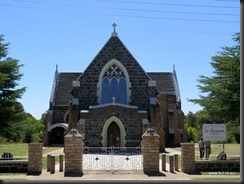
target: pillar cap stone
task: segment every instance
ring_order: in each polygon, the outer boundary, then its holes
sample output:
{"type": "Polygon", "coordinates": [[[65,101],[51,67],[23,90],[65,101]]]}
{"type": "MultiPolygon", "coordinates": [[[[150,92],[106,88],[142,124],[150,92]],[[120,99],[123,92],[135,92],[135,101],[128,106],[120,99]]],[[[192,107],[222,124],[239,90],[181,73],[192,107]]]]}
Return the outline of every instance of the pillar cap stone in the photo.
{"type": "Polygon", "coordinates": [[[74,128],[72,128],[65,137],[82,137],[82,135],[78,133],[78,131],[74,128]]]}
{"type": "Polygon", "coordinates": [[[148,136],[146,137],[151,136],[155,136],[153,137],[157,136],[155,137],[160,137],[157,133],[156,134],[152,128],[150,128],[148,129],[147,130],[142,136],[143,137],[148,136]]]}

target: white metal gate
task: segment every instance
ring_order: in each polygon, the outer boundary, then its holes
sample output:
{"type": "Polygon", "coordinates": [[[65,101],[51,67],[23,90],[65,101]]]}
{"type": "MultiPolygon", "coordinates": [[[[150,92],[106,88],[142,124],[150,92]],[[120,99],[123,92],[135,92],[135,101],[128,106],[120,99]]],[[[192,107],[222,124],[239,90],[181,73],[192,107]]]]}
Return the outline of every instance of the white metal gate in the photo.
{"type": "Polygon", "coordinates": [[[105,170],[109,171],[120,170],[142,170],[142,161],[141,148],[139,147],[84,147],[83,150],[83,170],[105,170]]]}

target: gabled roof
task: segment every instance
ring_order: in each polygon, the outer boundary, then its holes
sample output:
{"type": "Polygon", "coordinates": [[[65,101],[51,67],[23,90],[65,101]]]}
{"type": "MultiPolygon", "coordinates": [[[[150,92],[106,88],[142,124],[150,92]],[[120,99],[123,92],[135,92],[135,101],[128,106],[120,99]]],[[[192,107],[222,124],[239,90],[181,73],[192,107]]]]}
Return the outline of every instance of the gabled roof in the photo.
{"type": "MultiPolygon", "coordinates": [[[[95,65],[98,70],[102,70],[103,66],[105,66],[107,62],[108,62],[113,59],[115,59],[122,63],[122,65],[123,65],[127,68],[128,65],[132,65],[133,63],[134,68],[140,68],[140,72],[143,72],[150,80],[150,78],[140,64],[130,52],[124,44],[117,35],[117,33],[112,33],[112,35],[101,49],[88,66],[77,80],[81,80],[79,79],[84,75],[88,73],[90,73],[91,70],[95,65]]],[[[130,72],[129,69],[128,72],[130,72]]]]}
{"type": "Polygon", "coordinates": [[[56,70],[50,103],[52,105],[68,105],[72,97],[71,92],[73,88],[72,83],[77,80],[84,81],[91,77],[99,79],[99,72],[93,72],[94,66],[97,71],[101,71],[106,64],[108,62],[113,59],[117,60],[126,67],[129,74],[133,75],[135,72],[134,68],[137,68],[136,73],[142,73],[150,80],[155,80],[157,89],[159,93],[163,93],[176,94],[178,103],[180,100],[180,96],[178,84],[175,70],[172,72],[145,72],[144,70],[119,38],[115,30],[116,25],[114,23],[114,31],[109,39],[91,62],[84,71],[83,73],[60,73],[56,70]]]}
{"type": "MultiPolygon", "coordinates": [[[[54,97],[55,105],[67,105],[69,104],[72,97],[71,93],[72,89],[72,82],[76,80],[82,73],[58,73],[57,85],[55,91],[54,97]]],[[[169,72],[149,72],[147,73],[151,79],[156,81],[156,86],[159,93],[173,93],[177,95],[177,87],[174,81],[174,74],[169,72]]]]}
{"type": "Polygon", "coordinates": [[[54,101],[55,105],[67,105],[69,104],[72,97],[71,93],[73,81],[74,81],[82,74],[80,73],[58,73],[58,76],[56,82],[56,86],[54,96],[54,101]]]}
{"type": "Polygon", "coordinates": [[[156,81],[156,87],[160,94],[161,93],[172,93],[176,95],[177,99],[177,101],[180,101],[180,96],[178,84],[176,76],[176,74],[175,69],[173,73],[169,72],[150,72],[146,73],[151,77],[151,79],[156,81]]]}
{"type": "Polygon", "coordinates": [[[151,79],[156,81],[156,85],[157,89],[160,93],[171,92],[175,92],[175,87],[173,77],[173,73],[167,72],[149,72],[147,73],[151,78],[151,79]]]}

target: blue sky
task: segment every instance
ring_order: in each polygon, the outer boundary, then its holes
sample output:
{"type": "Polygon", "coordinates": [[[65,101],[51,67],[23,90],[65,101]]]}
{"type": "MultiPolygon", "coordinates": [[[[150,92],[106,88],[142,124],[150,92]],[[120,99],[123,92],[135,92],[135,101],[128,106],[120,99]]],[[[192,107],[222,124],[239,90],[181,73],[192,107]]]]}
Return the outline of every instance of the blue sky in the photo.
{"type": "Polygon", "coordinates": [[[186,114],[190,111],[195,112],[203,108],[198,105],[192,104],[186,99],[199,98],[198,80],[200,75],[213,76],[213,70],[210,65],[211,57],[215,55],[220,51],[222,46],[231,46],[235,44],[232,39],[234,33],[240,32],[240,2],[236,0],[133,0],[10,0],[0,0],[0,34],[5,35],[5,42],[10,43],[8,56],[19,60],[24,65],[20,70],[24,75],[19,82],[19,87],[27,87],[26,91],[20,100],[26,111],[38,119],[49,107],[49,102],[55,69],[57,64],[59,72],[83,72],[110,37],[113,30],[112,25],[115,21],[117,25],[116,30],[119,37],[146,72],[172,72],[175,64],[182,102],[182,110],[186,114]]]}

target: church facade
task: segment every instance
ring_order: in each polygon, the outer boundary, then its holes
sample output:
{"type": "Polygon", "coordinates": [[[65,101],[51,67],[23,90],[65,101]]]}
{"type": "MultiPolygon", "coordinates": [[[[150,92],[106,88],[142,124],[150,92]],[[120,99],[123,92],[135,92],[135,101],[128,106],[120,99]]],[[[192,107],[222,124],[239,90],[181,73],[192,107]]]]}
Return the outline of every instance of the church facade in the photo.
{"type": "Polygon", "coordinates": [[[140,146],[141,137],[148,128],[152,128],[160,137],[160,150],[163,151],[166,146],[180,146],[180,142],[185,142],[186,138],[184,130],[184,114],[181,109],[181,102],[179,88],[175,69],[171,72],[146,72],[125,46],[120,39],[114,28],[113,33],[103,47],[87,67],[84,72],[71,73],[65,72],[60,72],[56,69],[46,124],[46,128],[44,145],[59,144],[64,144],[64,135],[73,128],[77,129],[79,133],[83,136],[84,144],[88,146],[101,147],[107,147],[111,146],[122,147],[140,146]]]}

